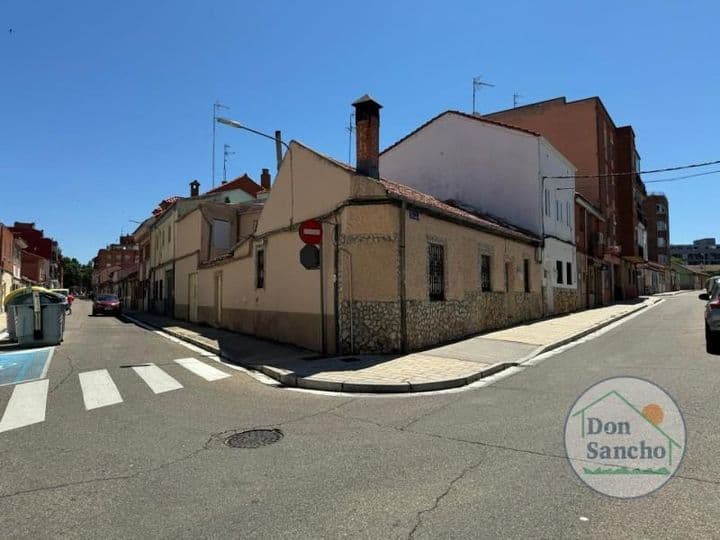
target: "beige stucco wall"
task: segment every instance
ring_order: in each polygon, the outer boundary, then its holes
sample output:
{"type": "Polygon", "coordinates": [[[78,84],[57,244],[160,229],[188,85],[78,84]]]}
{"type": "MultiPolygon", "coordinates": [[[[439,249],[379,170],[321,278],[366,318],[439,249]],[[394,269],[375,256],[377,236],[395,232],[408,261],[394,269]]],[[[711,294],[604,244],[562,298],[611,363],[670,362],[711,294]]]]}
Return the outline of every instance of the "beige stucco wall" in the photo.
{"type": "Polygon", "coordinates": [[[308,150],[295,142],[291,142],[289,151],[285,156],[259,221],[257,234],[261,235],[290,225],[291,219],[294,224],[329,213],[341,202],[349,198],[351,191],[351,181],[353,173],[334,164],[308,150]]]}
{"type": "Polygon", "coordinates": [[[174,207],[167,211],[154,226],[151,235],[151,266],[155,267],[170,261],[174,258],[174,250],[176,235],[175,227],[176,215],[176,211],[174,207]]]}
{"type": "Polygon", "coordinates": [[[176,306],[181,305],[185,306],[189,304],[188,293],[188,275],[197,271],[198,258],[196,254],[193,254],[177,261],[175,265],[175,302],[176,306]]]}
{"type": "Polygon", "coordinates": [[[406,249],[407,265],[406,282],[408,300],[428,300],[428,271],[427,256],[429,242],[435,242],[445,246],[446,300],[462,299],[468,291],[480,290],[480,254],[489,254],[491,258],[491,284],[493,292],[505,292],[505,262],[513,265],[510,277],[511,292],[524,292],[523,271],[523,259],[530,259],[531,292],[539,293],[541,285],[541,265],[535,262],[535,247],[530,245],[454,224],[421,214],[418,220],[408,219],[406,229],[406,249]]]}
{"type": "Polygon", "coordinates": [[[177,235],[175,241],[176,258],[180,258],[195,252],[201,248],[201,238],[203,230],[203,220],[200,210],[197,209],[176,222],[175,230],[177,235]]]}
{"type": "Polygon", "coordinates": [[[342,285],[340,298],[345,301],[350,300],[351,293],[355,300],[364,301],[394,301],[398,299],[399,289],[397,278],[399,267],[398,235],[399,229],[399,207],[389,205],[373,205],[351,206],[344,208],[341,213],[341,242],[342,248],[340,258],[342,265],[340,271],[342,285]]]}
{"type": "MultiPolygon", "coordinates": [[[[222,271],[222,307],[223,319],[219,324],[225,328],[291,343],[316,350],[321,350],[320,303],[320,279],[319,270],[307,270],[299,263],[299,252],[303,245],[296,230],[270,234],[261,240],[250,240],[250,249],[237,249],[243,255],[227,263],[199,269],[199,293],[200,317],[205,313],[204,322],[218,324],[214,319],[215,308],[214,275],[222,271]],[[256,253],[259,248],[265,249],[265,287],[261,289],[256,288],[256,253]]],[[[332,277],[334,270],[333,224],[326,224],[324,228],[325,314],[326,343],[329,351],[334,350],[335,338],[334,309],[334,289],[332,277]]]]}
{"type": "Polygon", "coordinates": [[[240,222],[239,227],[239,238],[245,238],[251,235],[255,232],[258,222],[260,218],[261,211],[258,209],[257,211],[249,212],[240,215],[239,218],[240,222]]]}

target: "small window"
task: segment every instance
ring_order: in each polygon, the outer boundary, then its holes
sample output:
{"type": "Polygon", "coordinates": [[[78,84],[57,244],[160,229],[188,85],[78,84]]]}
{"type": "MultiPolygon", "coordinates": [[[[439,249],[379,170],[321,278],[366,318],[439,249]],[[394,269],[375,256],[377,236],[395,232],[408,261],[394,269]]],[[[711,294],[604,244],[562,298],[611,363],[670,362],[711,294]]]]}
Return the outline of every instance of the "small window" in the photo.
{"type": "Polygon", "coordinates": [[[566,222],[568,226],[571,226],[571,220],[570,203],[568,202],[566,202],[566,222]]]}
{"type": "Polygon", "coordinates": [[[230,245],[230,221],[214,219],[212,226],[212,243],[214,248],[219,249],[229,249],[230,245]]]}
{"type": "Polygon", "coordinates": [[[665,247],[666,245],[666,241],[664,237],[657,237],[657,246],[660,247],[665,247]]]}
{"type": "Polygon", "coordinates": [[[428,277],[429,297],[431,301],[441,301],[445,299],[444,288],[444,246],[438,244],[430,243],[428,247],[428,277]]]}
{"type": "Polygon", "coordinates": [[[563,266],[562,261],[556,261],[556,283],[558,284],[562,284],[563,282],[563,266]]]}
{"type": "Polygon", "coordinates": [[[168,237],[168,244],[171,240],[171,228],[169,228],[167,229],[168,237]]]}
{"type": "Polygon", "coordinates": [[[558,221],[562,221],[562,209],[561,204],[559,200],[556,200],[556,220],[558,221]]]}
{"type": "Polygon", "coordinates": [[[571,286],[573,282],[572,277],[572,263],[568,262],[567,264],[566,262],[566,283],[571,286]]]}
{"type": "Polygon", "coordinates": [[[666,231],[667,229],[667,223],[664,221],[658,221],[657,224],[657,230],[660,231],[666,231]]]}
{"type": "Polygon", "coordinates": [[[265,271],[264,249],[258,249],[256,252],[256,288],[260,289],[264,289],[265,271]]]}
{"type": "Polygon", "coordinates": [[[512,287],[512,270],[513,272],[512,263],[510,262],[506,262],[505,265],[505,288],[506,292],[510,292],[510,291],[512,287]]]}
{"type": "Polygon", "coordinates": [[[491,260],[489,255],[481,255],[481,291],[486,292],[491,291],[491,260]]]}
{"type": "Polygon", "coordinates": [[[657,214],[665,214],[665,206],[661,204],[657,204],[656,206],[656,210],[657,214]]]}
{"type": "Polygon", "coordinates": [[[531,292],[530,283],[530,263],[529,259],[524,259],[523,264],[524,291],[527,293],[531,292]]]}

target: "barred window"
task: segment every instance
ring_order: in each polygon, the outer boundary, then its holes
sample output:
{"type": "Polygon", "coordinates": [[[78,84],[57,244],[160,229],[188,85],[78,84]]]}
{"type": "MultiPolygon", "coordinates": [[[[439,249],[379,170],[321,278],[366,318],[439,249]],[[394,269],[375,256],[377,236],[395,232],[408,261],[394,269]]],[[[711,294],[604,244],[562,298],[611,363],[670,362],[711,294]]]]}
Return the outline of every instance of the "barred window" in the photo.
{"type": "Polygon", "coordinates": [[[563,282],[563,266],[562,261],[556,261],[556,283],[558,284],[562,284],[563,282]]]}
{"type": "Polygon", "coordinates": [[[429,298],[433,301],[441,301],[445,299],[444,288],[444,246],[438,244],[430,243],[428,247],[428,276],[429,298]]]}
{"type": "Polygon", "coordinates": [[[524,289],[524,291],[527,293],[531,292],[530,283],[530,264],[529,259],[524,259],[523,262],[524,289]]]}
{"type": "Polygon", "coordinates": [[[489,255],[481,255],[481,291],[487,292],[491,291],[491,274],[490,276],[491,268],[491,261],[489,255]]]}
{"type": "Polygon", "coordinates": [[[572,263],[568,262],[566,264],[566,282],[568,285],[572,285],[572,263]]]}

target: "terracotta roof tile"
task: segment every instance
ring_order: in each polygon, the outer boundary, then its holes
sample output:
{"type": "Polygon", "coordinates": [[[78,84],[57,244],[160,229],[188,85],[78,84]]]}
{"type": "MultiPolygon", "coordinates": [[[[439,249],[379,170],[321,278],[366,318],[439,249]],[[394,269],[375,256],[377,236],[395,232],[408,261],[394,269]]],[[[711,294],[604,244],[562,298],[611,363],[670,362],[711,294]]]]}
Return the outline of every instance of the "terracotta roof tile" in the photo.
{"type": "Polygon", "coordinates": [[[381,178],[380,183],[384,186],[388,194],[429,209],[433,209],[447,215],[453,216],[482,227],[490,232],[495,232],[509,236],[528,242],[538,242],[539,238],[532,233],[511,225],[496,218],[484,215],[474,211],[470,211],[469,207],[461,208],[462,204],[455,201],[444,202],[432,196],[402,184],[381,178]]]}
{"type": "Polygon", "coordinates": [[[207,192],[206,194],[216,193],[236,189],[241,189],[253,197],[257,197],[257,195],[263,188],[253,180],[246,174],[243,175],[233,180],[219,186],[207,192]]]}

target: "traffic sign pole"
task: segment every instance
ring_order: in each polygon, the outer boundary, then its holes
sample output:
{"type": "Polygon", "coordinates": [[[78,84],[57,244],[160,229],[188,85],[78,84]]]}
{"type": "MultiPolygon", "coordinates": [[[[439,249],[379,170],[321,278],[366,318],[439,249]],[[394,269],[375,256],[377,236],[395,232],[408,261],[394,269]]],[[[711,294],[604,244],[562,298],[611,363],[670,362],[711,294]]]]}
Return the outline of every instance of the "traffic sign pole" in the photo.
{"type": "Polygon", "coordinates": [[[324,276],[323,244],[322,241],[319,245],[319,254],[320,270],[319,274],[320,278],[320,303],[321,329],[322,351],[323,356],[327,353],[326,349],[325,328],[325,318],[324,311],[325,313],[324,290],[324,276]]]}

